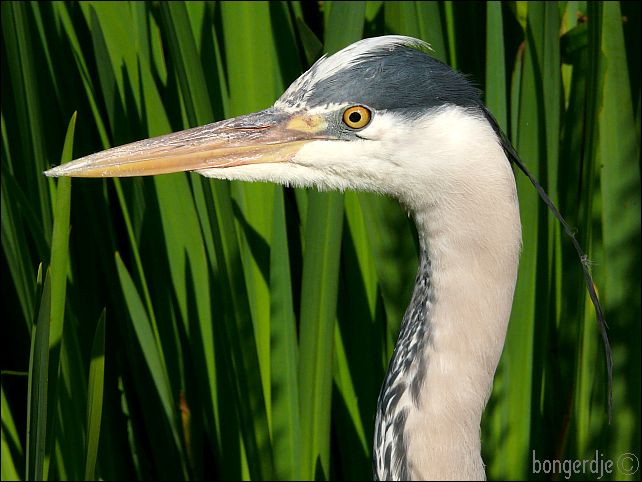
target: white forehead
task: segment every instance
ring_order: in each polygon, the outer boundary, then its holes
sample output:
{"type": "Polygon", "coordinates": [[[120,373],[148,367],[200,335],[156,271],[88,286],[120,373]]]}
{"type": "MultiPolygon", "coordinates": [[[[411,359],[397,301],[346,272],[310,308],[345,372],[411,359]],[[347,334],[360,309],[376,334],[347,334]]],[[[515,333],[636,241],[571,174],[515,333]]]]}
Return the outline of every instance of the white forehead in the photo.
{"type": "Polygon", "coordinates": [[[369,54],[375,52],[392,51],[399,47],[410,47],[422,50],[432,50],[429,44],[416,38],[398,35],[389,35],[360,40],[348,46],[329,57],[325,55],[318,60],[311,68],[294,81],[273,106],[287,110],[292,110],[305,107],[306,99],[312,91],[314,85],[336,74],[342,70],[350,68],[369,59],[369,54]],[[302,96],[301,91],[306,91],[302,96]]]}

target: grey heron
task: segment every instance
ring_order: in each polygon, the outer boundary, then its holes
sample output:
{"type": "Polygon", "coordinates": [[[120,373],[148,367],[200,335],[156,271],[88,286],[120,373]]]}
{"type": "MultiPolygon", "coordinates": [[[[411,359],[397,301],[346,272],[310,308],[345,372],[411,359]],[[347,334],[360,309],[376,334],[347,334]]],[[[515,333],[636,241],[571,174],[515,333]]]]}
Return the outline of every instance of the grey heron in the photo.
{"type": "Polygon", "coordinates": [[[428,44],[402,35],[363,39],[328,57],[323,57],[293,83],[270,109],[106,150],[46,171],[46,175],[88,177],[133,176],[192,171],[217,179],[276,182],[287,185],[342,190],[350,189],[371,191],[397,197],[415,218],[421,254],[415,286],[377,403],[373,453],[374,477],[381,480],[485,479],[485,470],[481,455],[480,424],[504,342],[516,282],[521,241],[521,228],[517,194],[511,162],[519,163],[516,154],[481,101],[480,93],[465,77],[427,54],[428,44]]]}

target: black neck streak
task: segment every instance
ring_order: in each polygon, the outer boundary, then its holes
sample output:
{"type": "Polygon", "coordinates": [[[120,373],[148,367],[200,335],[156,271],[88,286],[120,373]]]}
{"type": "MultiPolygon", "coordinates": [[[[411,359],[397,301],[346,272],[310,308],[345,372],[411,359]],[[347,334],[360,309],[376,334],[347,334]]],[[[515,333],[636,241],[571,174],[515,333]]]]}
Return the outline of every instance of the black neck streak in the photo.
{"type": "Polygon", "coordinates": [[[404,316],[389,368],[377,402],[377,407],[373,461],[375,479],[389,480],[391,479],[408,480],[410,474],[406,458],[407,448],[405,433],[405,424],[408,414],[408,406],[399,403],[403,395],[409,390],[413,406],[419,408],[421,400],[420,395],[426,371],[425,347],[430,341],[430,316],[431,308],[434,303],[434,292],[431,281],[432,275],[431,261],[426,249],[422,248],[420,263],[411,300],[404,316]]]}

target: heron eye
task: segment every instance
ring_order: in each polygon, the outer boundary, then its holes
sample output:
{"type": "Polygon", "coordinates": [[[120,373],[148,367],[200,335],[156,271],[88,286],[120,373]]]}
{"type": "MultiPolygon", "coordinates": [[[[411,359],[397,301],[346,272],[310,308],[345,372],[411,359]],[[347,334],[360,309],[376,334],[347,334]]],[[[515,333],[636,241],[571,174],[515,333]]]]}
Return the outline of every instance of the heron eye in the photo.
{"type": "Polygon", "coordinates": [[[370,110],[363,106],[357,105],[358,106],[353,106],[346,109],[343,114],[343,122],[349,127],[353,129],[359,129],[365,127],[369,123],[371,118],[371,114],[370,110]]]}

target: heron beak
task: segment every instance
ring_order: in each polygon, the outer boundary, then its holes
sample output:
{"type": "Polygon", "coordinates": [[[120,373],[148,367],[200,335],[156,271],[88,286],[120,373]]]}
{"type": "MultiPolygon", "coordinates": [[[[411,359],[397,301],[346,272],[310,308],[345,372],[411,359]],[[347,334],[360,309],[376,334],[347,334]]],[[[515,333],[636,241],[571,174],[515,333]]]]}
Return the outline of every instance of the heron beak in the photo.
{"type": "Polygon", "coordinates": [[[117,147],[84,157],[51,169],[44,173],[48,176],[96,177],[124,177],[150,175],[263,163],[289,162],[305,143],[318,139],[328,139],[326,120],[321,116],[303,112],[289,113],[273,107],[259,112],[117,147]]]}

